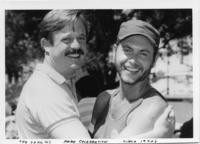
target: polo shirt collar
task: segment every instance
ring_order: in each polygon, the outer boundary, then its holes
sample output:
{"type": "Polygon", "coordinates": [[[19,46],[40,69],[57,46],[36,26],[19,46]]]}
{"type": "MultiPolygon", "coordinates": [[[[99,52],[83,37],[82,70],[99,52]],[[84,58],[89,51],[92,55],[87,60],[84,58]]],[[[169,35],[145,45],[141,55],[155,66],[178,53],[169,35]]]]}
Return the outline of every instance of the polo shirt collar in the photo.
{"type": "Polygon", "coordinates": [[[53,80],[60,85],[64,83],[64,82],[68,84],[71,84],[71,81],[69,80],[67,80],[63,77],[65,76],[63,76],[59,73],[53,68],[47,64],[43,63],[41,64],[37,64],[36,69],[37,70],[41,71],[46,74],[53,80]]]}

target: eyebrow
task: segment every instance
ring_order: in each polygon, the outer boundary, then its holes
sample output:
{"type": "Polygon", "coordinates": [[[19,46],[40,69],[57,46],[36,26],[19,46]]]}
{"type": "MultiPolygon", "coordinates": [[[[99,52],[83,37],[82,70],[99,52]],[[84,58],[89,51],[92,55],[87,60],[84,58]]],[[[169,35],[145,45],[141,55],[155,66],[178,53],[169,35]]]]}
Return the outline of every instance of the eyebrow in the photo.
{"type": "Polygon", "coordinates": [[[86,37],[87,36],[83,33],[81,33],[80,36],[82,36],[86,37]]]}
{"type": "MultiPolygon", "coordinates": [[[[70,37],[74,36],[72,35],[74,34],[69,33],[65,35],[64,35],[63,39],[70,37]]],[[[79,36],[83,36],[85,37],[87,36],[83,33],[79,33],[79,36]]]]}
{"type": "Polygon", "coordinates": [[[130,45],[128,44],[122,44],[124,43],[121,44],[123,48],[124,47],[131,48],[132,49],[130,45]]]}
{"type": "MultiPolygon", "coordinates": [[[[122,44],[122,48],[127,47],[125,48],[134,49],[128,44],[122,44]]],[[[150,53],[152,52],[148,49],[141,49],[140,52],[145,52],[150,53]]]]}
{"type": "Polygon", "coordinates": [[[71,34],[67,34],[63,36],[65,37],[61,38],[64,39],[72,37],[72,35],[71,34]]]}
{"type": "Polygon", "coordinates": [[[145,49],[146,50],[139,50],[142,52],[146,52],[150,53],[150,51],[145,49]]]}

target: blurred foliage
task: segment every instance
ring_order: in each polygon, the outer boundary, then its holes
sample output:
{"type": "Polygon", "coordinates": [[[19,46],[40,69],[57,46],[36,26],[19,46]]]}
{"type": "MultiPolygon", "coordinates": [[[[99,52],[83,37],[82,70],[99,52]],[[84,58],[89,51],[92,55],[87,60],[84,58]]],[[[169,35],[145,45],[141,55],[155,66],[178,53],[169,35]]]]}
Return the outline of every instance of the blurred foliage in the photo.
{"type": "MultiPolygon", "coordinates": [[[[169,40],[176,39],[180,40],[178,45],[182,50],[183,54],[187,54],[191,50],[191,46],[187,45],[183,38],[186,36],[192,36],[192,9],[149,9],[143,10],[137,9],[135,10],[85,10],[83,11],[88,21],[89,34],[88,39],[88,46],[89,52],[87,56],[88,61],[85,67],[89,73],[94,75],[99,78],[99,83],[101,83],[103,89],[114,86],[116,73],[114,70],[113,65],[108,63],[108,56],[109,52],[112,48],[113,43],[115,42],[119,27],[122,22],[130,19],[135,18],[147,21],[157,28],[161,32],[162,43],[161,47],[166,48],[169,53],[174,53],[169,44],[169,40]]],[[[5,14],[5,21],[6,25],[5,29],[6,37],[6,73],[8,77],[8,84],[14,78],[17,83],[19,78],[23,77],[24,70],[24,66],[28,64],[35,59],[41,59],[43,56],[43,52],[40,46],[38,36],[39,31],[38,26],[43,17],[49,10],[7,10],[5,14]]],[[[12,90],[7,90],[7,94],[11,95],[10,93],[16,93],[12,90]]]]}
{"type": "Polygon", "coordinates": [[[14,77],[17,82],[18,79],[23,69],[22,68],[24,64],[26,64],[36,58],[41,58],[42,56],[42,51],[39,44],[38,37],[38,27],[37,29],[38,24],[41,20],[42,16],[47,12],[43,11],[34,11],[30,10],[22,11],[17,10],[13,11],[7,10],[5,14],[5,21],[6,25],[5,29],[6,43],[5,42],[6,48],[6,73],[10,82],[13,77],[14,77]]]}

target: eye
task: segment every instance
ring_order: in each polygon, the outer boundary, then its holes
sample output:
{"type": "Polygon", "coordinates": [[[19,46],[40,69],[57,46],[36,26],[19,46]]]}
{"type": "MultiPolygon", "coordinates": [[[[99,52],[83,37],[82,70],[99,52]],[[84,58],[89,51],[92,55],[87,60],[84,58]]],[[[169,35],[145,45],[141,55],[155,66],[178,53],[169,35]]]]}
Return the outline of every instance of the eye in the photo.
{"type": "Polygon", "coordinates": [[[143,57],[146,57],[150,54],[148,52],[144,51],[139,53],[141,54],[140,55],[143,57]]]}
{"type": "Polygon", "coordinates": [[[77,40],[82,41],[86,41],[86,37],[85,36],[81,36],[77,38],[79,39],[77,40]]]}
{"type": "Polygon", "coordinates": [[[62,40],[62,41],[67,44],[71,43],[73,39],[71,37],[67,37],[62,40]]]}
{"type": "Polygon", "coordinates": [[[133,49],[128,47],[123,47],[123,51],[127,53],[132,53],[133,51],[133,49]]]}

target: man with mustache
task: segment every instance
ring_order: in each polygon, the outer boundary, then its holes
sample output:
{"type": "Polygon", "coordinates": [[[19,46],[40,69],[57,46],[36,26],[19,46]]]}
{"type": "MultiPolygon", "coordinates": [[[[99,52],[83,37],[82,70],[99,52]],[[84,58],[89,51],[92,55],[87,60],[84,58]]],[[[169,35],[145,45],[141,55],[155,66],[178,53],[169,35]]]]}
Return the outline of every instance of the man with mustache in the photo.
{"type": "MultiPolygon", "coordinates": [[[[16,120],[19,131],[20,138],[38,139],[49,138],[90,138],[90,136],[87,130],[80,121],[80,117],[77,105],[78,102],[74,87],[73,80],[75,76],[76,70],[80,69],[83,64],[84,56],[87,52],[86,46],[87,30],[85,20],[79,11],[73,10],[53,10],[45,15],[40,25],[40,32],[41,36],[40,43],[45,52],[44,60],[42,64],[38,64],[34,72],[24,86],[20,96],[16,114],[16,120]]],[[[161,135],[165,133],[169,133],[172,131],[165,125],[170,124],[173,128],[173,124],[167,121],[167,115],[169,115],[171,110],[168,108],[163,116],[158,120],[157,125],[153,131],[144,134],[144,136],[161,135]]]]}
{"type": "Polygon", "coordinates": [[[38,64],[34,72],[24,86],[20,96],[16,114],[16,120],[21,138],[64,138],[89,137],[89,134],[80,121],[77,106],[78,101],[73,82],[73,79],[77,70],[82,66],[84,59],[84,55],[87,51],[86,46],[86,42],[87,30],[83,16],[76,10],[53,10],[45,15],[40,25],[40,43],[45,52],[44,60],[42,64],[38,64]]]}
{"type": "MultiPolygon", "coordinates": [[[[160,38],[159,33],[153,26],[146,22],[139,20],[132,19],[128,21],[121,24],[117,38],[117,42],[114,48],[114,61],[120,80],[120,85],[118,89],[112,90],[108,90],[103,92],[99,95],[97,99],[94,107],[92,120],[90,126],[90,130],[95,138],[109,138],[113,129],[115,129],[120,133],[123,138],[129,137],[128,133],[132,135],[136,135],[152,130],[157,119],[168,105],[166,101],[162,95],[150,85],[149,80],[149,75],[152,68],[156,60],[160,38]],[[134,104],[138,102],[138,105],[134,104]],[[132,127],[132,129],[128,128],[132,127]]],[[[173,135],[163,135],[163,137],[170,137],[173,135]]]]}

